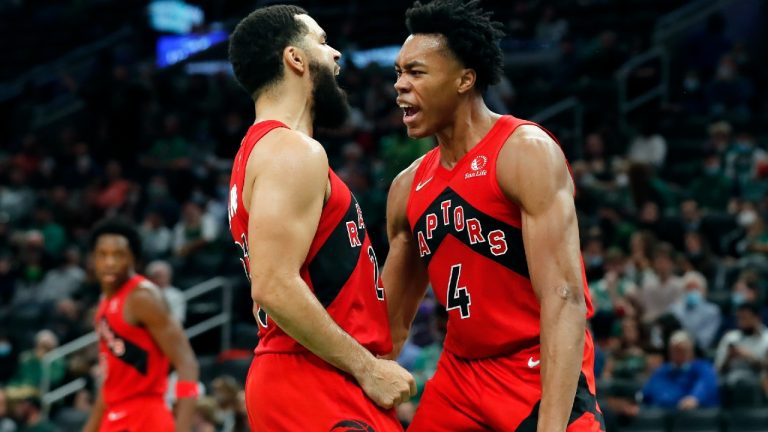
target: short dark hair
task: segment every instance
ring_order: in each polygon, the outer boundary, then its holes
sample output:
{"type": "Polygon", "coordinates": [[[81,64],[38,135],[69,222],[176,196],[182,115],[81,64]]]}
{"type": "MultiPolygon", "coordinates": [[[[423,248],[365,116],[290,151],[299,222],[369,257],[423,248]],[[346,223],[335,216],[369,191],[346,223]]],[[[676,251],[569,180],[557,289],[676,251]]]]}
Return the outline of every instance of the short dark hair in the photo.
{"type": "Polygon", "coordinates": [[[737,306],[737,311],[746,311],[751,312],[754,316],[759,317],[760,315],[760,306],[755,302],[747,302],[737,306]]]}
{"type": "Polygon", "coordinates": [[[287,5],[274,5],[254,10],[238,24],[231,35],[229,41],[229,60],[233,67],[235,76],[238,81],[254,99],[266,88],[281,78],[283,71],[282,52],[285,47],[292,43],[296,43],[299,37],[305,34],[308,30],[305,24],[296,19],[296,15],[307,14],[305,10],[297,6],[287,5]]]}
{"type": "Polygon", "coordinates": [[[140,234],[133,224],[123,219],[116,218],[112,219],[107,219],[103,220],[96,225],[92,231],[89,244],[90,249],[93,250],[99,238],[103,235],[118,235],[124,237],[128,242],[130,250],[133,255],[135,260],[140,260],[142,252],[142,247],[140,234]]]}
{"type": "Polygon", "coordinates": [[[476,70],[476,86],[481,92],[486,90],[488,86],[497,83],[503,74],[503,57],[499,42],[504,33],[500,22],[491,20],[492,13],[481,9],[478,0],[435,0],[429,3],[416,2],[406,13],[406,26],[411,34],[442,34],[446,39],[450,50],[464,66],[476,70]]]}

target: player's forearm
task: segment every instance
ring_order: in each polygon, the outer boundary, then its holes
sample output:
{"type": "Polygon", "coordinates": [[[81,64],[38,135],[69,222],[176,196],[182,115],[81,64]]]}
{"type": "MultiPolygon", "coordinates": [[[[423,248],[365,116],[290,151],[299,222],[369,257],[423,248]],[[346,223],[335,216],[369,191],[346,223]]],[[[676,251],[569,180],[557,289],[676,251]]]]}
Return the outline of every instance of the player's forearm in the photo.
{"type": "Polygon", "coordinates": [[[197,399],[189,397],[176,400],[176,424],[175,428],[176,432],[190,432],[192,429],[192,424],[196,406],[197,399]]]}
{"type": "Polygon", "coordinates": [[[97,390],[98,395],[92,407],[91,412],[87,421],[83,428],[83,432],[96,432],[99,430],[101,421],[105,408],[102,395],[100,390],[101,389],[97,390]]]}
{"type": "Polygon", "coordinates": [[[561,289],[543,296],[541,300],[541,364],[542,398],[539,415],[538,432],[560,432],[565,431],[573,405],[583,358],[586,318],[586,306],[582,295],[574,294],[573,290],[580,290],[580,287],[572,287],[567,290],[561,289]]]}
{"type": "Polygon", "coordinates": [[[252,295],[254,302],[262,307],[276,324],[287,334],[310,351],[330,364],[356,377],[361,376],[371,367],[375,358],[371,353],[348,334],[333,320],[302,279],[297,274],[295,277],[285,278],[266,277],[253,279],[252,295]]]}

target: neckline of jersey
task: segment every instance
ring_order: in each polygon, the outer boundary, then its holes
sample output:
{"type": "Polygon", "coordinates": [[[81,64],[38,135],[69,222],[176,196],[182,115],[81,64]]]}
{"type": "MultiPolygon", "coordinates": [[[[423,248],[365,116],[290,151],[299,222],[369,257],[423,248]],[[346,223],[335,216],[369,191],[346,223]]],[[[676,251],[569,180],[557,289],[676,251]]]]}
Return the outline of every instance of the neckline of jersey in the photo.
{"type": "Polygon", "coordinates": [[[437,164],[436,173],[440,178],[449,179],[459,172],[459,168],[466,164],[468,160],[477,153],[500,132],[501,128],[506,121],[507,116],[501,115],[496,121],[491,128],[479,142],[459,159],[453,168],[449,169],[443,166],[441,162],[441,152],[439,146],[438,147],[437,164]]]}
{"type": "MultiPolygon", "coordinates": [[[[246,136],[250,136],[257,127],[262,128],[260,127],[271,126],[282,127],[290,129],[287,125],[282,122],[278,120],[270,119],[265,119],[254,123],[250,126],[246,136]]],[[[241,146],[247,141],[245,140],[241,141],[241,146]]]]}

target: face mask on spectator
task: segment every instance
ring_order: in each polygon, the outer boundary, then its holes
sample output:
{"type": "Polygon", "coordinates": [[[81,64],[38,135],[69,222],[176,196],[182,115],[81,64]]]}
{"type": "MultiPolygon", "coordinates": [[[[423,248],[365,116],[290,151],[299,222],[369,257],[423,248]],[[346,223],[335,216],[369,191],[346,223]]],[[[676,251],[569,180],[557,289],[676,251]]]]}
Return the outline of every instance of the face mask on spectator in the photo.
{"type": "Polygon", "coordinates": [[[734,307],[738,307],[746,302],[746,299],[743,293],[737,292],[732,294],[731,298],[732,304],[734,307]]]}
{"type": "Polygon", "coordinates": [[[2,342],[0,342],[0,357],[4,357],[9,355],[12,351],[12,347],[10,343],[6,341],[2,342]]]}
{"type": "Polygon", "coordinates": [[[689,307],[693,307],[697,306],[702,303],[703,299],[703,298],[702,294],[698,291],[691,291],[686,294],[685,301],[687,306],[689,307]]]}
{"type": "Polygon", "coordinates": [[[757,213],[752,210],[744,210],[739,213],[737,217],[737,223],[742,227],[748,227],[752,225],[757,219],[757,213]]]}

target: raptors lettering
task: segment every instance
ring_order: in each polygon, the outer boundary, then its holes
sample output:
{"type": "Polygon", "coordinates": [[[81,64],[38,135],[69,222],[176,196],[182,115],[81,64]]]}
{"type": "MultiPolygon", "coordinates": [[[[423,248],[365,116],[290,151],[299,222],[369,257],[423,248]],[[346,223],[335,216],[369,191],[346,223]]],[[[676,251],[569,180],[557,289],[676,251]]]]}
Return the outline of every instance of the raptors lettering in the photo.
{"type": "Polygon", "coordinates": [[[465,212],[463,206],[459,205],[454,207],[451,200],[445,200],[440,203],[441,217],[434,213],[429,213],[424,216],[425,224],[424,230],[417,230],[416,235],[420,257],[423,257],[432,253],[427,241],[433,238],[435,230],[439,228],[439,224],[448,229],[450,233],[456,236],[465,235],[470,244],[487,243],[492,254],[496,256],[507,254],[508,248],[504,231],[497,229],[487,233],[483,232],[482,222],[475,218],[465,219],[465,212]]]}

